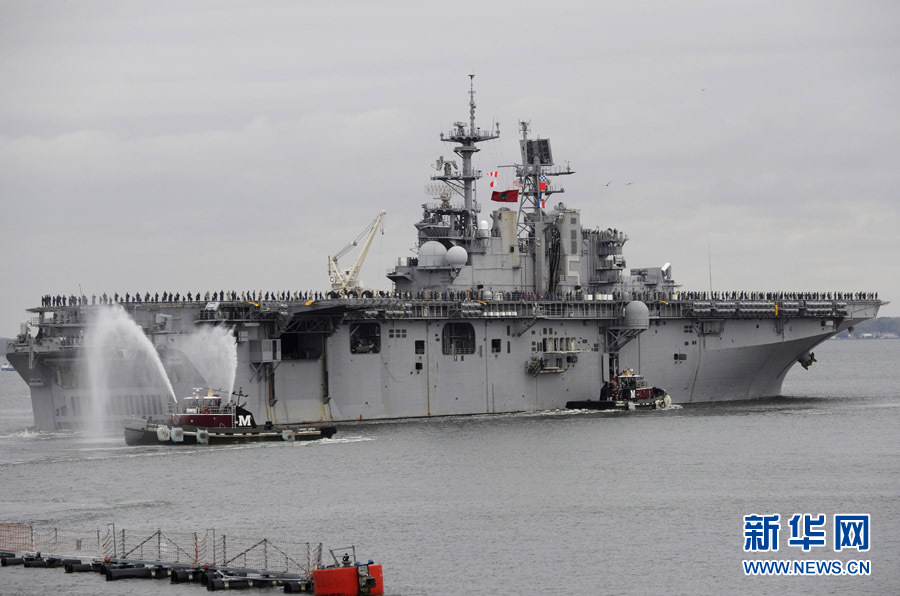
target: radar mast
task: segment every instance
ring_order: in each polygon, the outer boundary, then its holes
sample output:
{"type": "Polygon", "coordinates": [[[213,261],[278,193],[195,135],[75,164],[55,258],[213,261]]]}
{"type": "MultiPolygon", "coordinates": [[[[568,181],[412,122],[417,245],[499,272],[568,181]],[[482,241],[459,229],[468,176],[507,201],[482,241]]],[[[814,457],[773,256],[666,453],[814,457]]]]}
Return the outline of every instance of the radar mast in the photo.
{"type": "Polygon", "coordinates": [[[475,203],[475,181],[481,177],[481,172],[472,168],[472,155],[480,150],[475,145],[484,141],[499,138],[499,124],[495,123],[491,130],[483,131],[475,125],[474,74],[469,74],[470,80],[469,122],[467,127],[465,122],[457,121],[448,133],[441,133],[440,137],[442,141],[459,144],[452,149],[462,160],[462,170],[447,167],[441,175],[433,176],[431,180],[439,180],[444,182],[464,198],[463,229],[463,237],[469,239],[474,237],[476,222],[476,215],[480,210],[475,203]]]}
{"type": "Polygon", "coordinates": [[[522,198],[520,202],[517,223],[518,236],[525,239],[529,251],[533,251],[533,240],[535,236],[534,224],[541,220],[546,202],[552,194],[565,192],[565,188],[553,186],[550,181],[551,177],[574,174],[568,164],[563,168],[555,168],[549,139],[532,139],[528,137],[530,122],[519,121],[522,137],[520,143],[522,164],[516,166],[516,174],[521,184],[520,194],[522,198]]]}

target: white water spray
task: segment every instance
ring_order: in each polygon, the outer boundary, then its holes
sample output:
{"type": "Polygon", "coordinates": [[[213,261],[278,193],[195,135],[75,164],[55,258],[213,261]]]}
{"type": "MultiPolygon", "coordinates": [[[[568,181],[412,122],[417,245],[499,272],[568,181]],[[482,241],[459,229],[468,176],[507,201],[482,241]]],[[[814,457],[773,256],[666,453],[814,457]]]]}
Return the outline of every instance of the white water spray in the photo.
{"type": "Polygon", "coordinates": [[[207,386],[221,391],[223,400],[227,400],[233,390],[237,368],[237,344],[231,328],[224,326],[204,326],[181,342],[180,347],[182,352],[191,362],[203,378],[207,386]]]}
{"type": "Polygon", "coordinates": [[[88,428],[96,430],[109,426],[115,415],[121,416],[129,408],[112,400],[164,393],[174,401],[176,396],[156,349],[141,327],[119,306],[99,309],[92,315],[84,340],[88,386],[91,393],[90,400],[88,428]]]}

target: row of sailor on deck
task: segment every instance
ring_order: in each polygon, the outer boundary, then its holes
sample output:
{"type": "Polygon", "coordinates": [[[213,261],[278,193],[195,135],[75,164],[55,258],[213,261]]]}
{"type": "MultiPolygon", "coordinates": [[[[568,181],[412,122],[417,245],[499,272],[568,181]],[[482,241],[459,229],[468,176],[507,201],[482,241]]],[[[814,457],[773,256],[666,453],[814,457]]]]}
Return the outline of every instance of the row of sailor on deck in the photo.
{"type": "MultiPolygon", "coordinates": [[[[135,294],[92,295],[90,299],[86,296],[46,295],[42,297],[42,306],[78,306],[102,304],[133,303],[235,301],[296,301],[323,300],[335,297],[333,293],[314,291],[283,291],[279,292],[247,291],[238,292],[221,290],[181,294],[171,292],[135,294]]],[[[763,291],[640,291],[624,292],[616,291],[611,296],[616,300],[668,301],[689,300],[878,300],[878,292],[807,292],[763,291]]],[[[563,301],[582,300],[585,296],[580,292],[572,292],[545,294],[517,291],[498,292],[486,294],[483,289],[473,290],[422,290],[414,292],[388,291],[374,291],[374,297],[382,298],[457,301],[475,299],[484,300],[487,295],[496,299],[510,301],[535,301],[548,300],[563,301]]]]}
{"type": "Polygon", "coordinates": [[[202,293],[198,292],[176,293],[170,292],[140,293],[126,293],[121,295],[117,292],[110,296],[105,292],[99,296],[95,294],[89,298],[85,296],[46,295],[42,297],[42,306],[70,306],[101,305],[121,303],[195,302],[222,301],[268,301],[272,300],[291,301],[303,301],[311,299],[325,299],[325,293],[313,291],[287,291],[277,292],[249,291],[239,292],[222,290],[202,293]]]}
{"type": "Polygon", "coordinates": [[[878,300],[878,292],[808,292],[774,291],[683,291],[678,293],[678,298],[685,300],[878,300]]]}

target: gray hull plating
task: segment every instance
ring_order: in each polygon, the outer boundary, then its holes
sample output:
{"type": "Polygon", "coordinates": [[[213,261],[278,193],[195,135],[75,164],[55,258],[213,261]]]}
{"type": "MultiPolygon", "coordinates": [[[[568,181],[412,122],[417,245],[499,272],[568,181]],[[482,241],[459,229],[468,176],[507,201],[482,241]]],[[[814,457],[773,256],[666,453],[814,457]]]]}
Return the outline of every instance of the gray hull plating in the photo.
{"type": "MultiPolygon", "coordinates": [[[[463,319],[449,319],[440,312],[428,318],[415,318],[433,305],[407,310],[415,301],[371,301],[336,300],[272,311],[250,306],[258,315],[251,323],[242,312],[221,310],[213,320],[197,305],[143,306],[133,308],[133,316],[151,335],[180,394],[187,394],[196,382],[178,346],[197,324],[226,324],[236,329],[239,372],[235,383],[252,396],[248,407],[281,424],[534,411],[563,408],[566,401],[595,399],[609,369],[609,327],[617,319],[558,317],[537,318],[492,316],[494,312],[512,313],[513,305],[486,304],[463,319]],[[474,334],[465,354],[448,353],[445,329],[452,322],[470,324],[474,334]],[[161,311],[181,321],[181,327],[152,332],[152,322],[161,311]],[[354,336],[363,325],[378,338],[377,345],[360,350],[354,336]],[[379,314],[406,307],[408,317],[386,320],[379,314]],[[540,370],[528,369],[537,359],[544,364],[540,370]],[[287,321],[293,332],[276,332],[287,321]],[[323,303],[329,314],[322,318],[323,303]]],[[[749,318],[721,319],[711,332],[696,319],[659,314],[650,318],[648,327],[619,351],[619,366],[633,369],[668,391],[675,403],[749,399],[778,395],[786,373],[801,355],[841,330],[877,314],[878,301],[848,304],[853,312],[841,317],[749,318]]],[[[37,429],[77,428],[86,424],[92,415],[89,390],[80,382],[82,347],[26,338],[22,344],[13,344],[7,357],[30,386],[37,429]]],[[[167,405],[163,387],[120,387],[109,417],[161,414],[167,405]]],[[[68,307],[69,315],[83,319],[82,310],[107,307],[68,307]]]]}

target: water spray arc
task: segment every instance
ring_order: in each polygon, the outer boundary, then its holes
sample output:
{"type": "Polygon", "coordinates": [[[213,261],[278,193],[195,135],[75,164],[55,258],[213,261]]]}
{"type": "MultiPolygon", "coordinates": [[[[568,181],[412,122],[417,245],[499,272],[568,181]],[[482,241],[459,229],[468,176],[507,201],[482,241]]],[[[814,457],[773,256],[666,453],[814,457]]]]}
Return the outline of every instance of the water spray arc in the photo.
{"type": "Polygon", "coordinates": [[[172,385],[155,347],[142,328],[119,306],[101,308],[91,314],[87,332],[84,337],[86,374],[90,393],[89,426],[102,427],[109,426],[111,413],[117,411],[114,399],[121,399],[123,394],[137,398],[162,394],[173,402],[177,399],[172,385]]]}
{"type": "Polygon", "coordinates": [[[190,335],[180,343],[179,347],[181,351],[191,362],[205,381],[206,386],[218,391],[227,396],[233,391],[237,368],[237,343],[230,326],[205,326],[190,335]]]}

